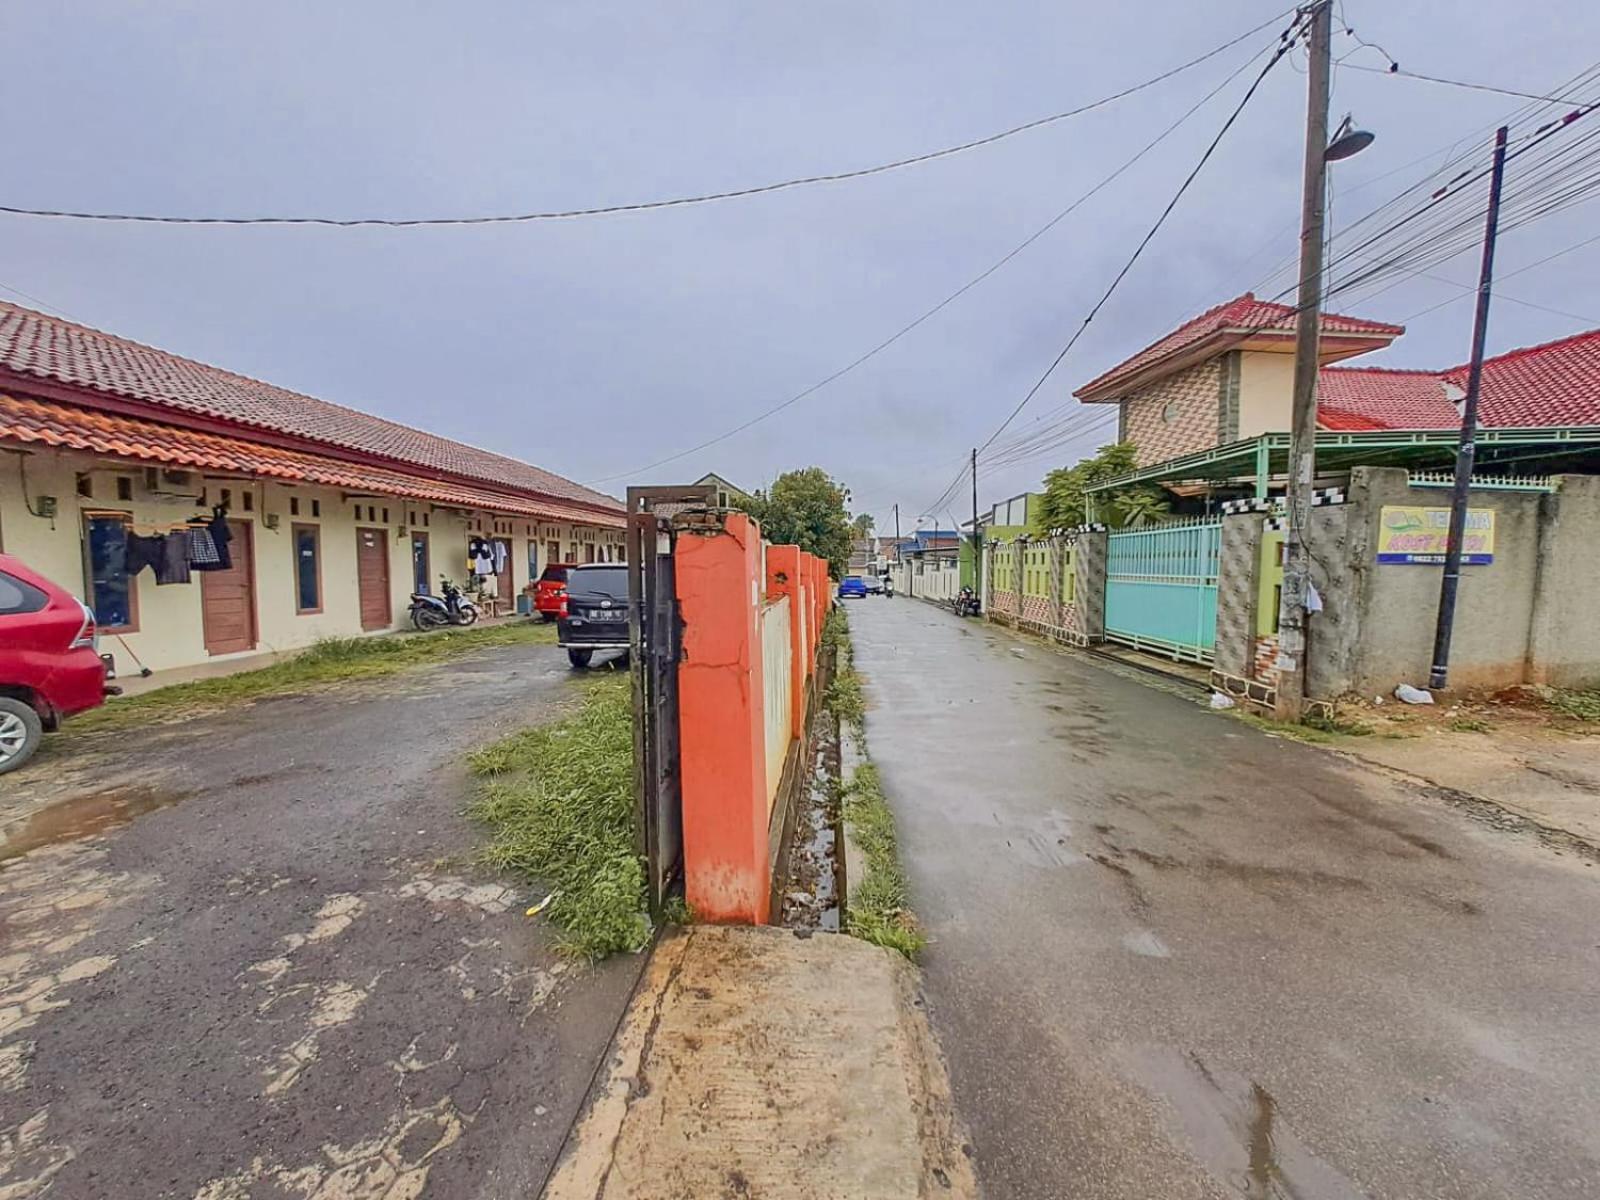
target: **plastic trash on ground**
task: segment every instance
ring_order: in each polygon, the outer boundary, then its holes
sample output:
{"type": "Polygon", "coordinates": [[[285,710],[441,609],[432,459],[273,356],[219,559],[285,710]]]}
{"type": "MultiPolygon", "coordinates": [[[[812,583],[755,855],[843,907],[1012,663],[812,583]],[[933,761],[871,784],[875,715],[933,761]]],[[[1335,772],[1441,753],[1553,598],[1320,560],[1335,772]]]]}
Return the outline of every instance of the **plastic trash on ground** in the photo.
{"type": "Polygon", "coordinates": [[[1210,708],[1217,710],[1224,710],[1236,707],[1236,701],[1221,692],[1213,692],[1210,697],[1210,708]]]}
{"type": "Polygon", "coordinates": [[[1431,705],[1435,702],[1431,692],[1401,683],[1395,690],[1395,697],[1404,703],[1416,705],[1431,705]]]}

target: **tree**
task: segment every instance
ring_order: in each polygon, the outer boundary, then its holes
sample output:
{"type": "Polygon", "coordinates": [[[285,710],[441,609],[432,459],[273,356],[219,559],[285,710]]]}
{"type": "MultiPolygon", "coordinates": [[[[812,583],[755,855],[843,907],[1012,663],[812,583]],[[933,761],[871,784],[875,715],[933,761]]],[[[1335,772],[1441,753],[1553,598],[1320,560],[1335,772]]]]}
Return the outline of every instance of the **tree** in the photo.
{"type": "MultiPolygon", "coordinates": [[[[1097,454],[1070,467],[1051,471],[1046,477],[1045,497],[1038,507],[1037,532],[1042,533],[1055,528],[1066,528],[1086,523],[1088,519],[1087,488],[1128,474],[1136,470],[1136,451],[1132,443],[1124,442],[1102,446],[1097,454]]],[[[1110,525],[1144,524],[1168,511],[1167,497],[1162,490],[1152,485],[1133,485],[1096,493],[1096,518],[1110,525]]]]}
{"type": "Polygon", "coordinates": [[[856,514],[852,521],[852,532],[854,537],[858,539],[870,538],[875,527],[875,521],[872,515],[868,513],[856,514]]]}
{"type": "Polygon", "coordinates": [[[841,578],[848,565],[852,543],[852,524],[845,505],[849,492],[820,469],[814,466],[787,472],[779,476],[767,490],[758,490],[753,496],[737,501],[737,507],[759,520],[765,539],[773,544],[797,544],[803,549],[828,561],[832,575],[841,578]]]}

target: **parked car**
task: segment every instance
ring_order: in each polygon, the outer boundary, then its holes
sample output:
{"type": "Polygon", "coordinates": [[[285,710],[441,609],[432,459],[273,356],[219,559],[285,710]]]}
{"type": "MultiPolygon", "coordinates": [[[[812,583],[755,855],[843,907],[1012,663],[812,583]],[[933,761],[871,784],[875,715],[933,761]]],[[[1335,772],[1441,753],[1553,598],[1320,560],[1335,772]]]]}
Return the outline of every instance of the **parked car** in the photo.
{"type": "Polygon", "coordinates": [[[546,621],[556,620],[565,614],[568,576],[574,564],[553,564],[546,566],[536,584],[534,602],[535,611],[546,621]]]}
{"type": "Polygon", "coordinates": [[[107,665],[98,652],[98,633],[92,611],[69,592],[23,565],[18,559],[0,553],[0,774],[19,768],[35,753],[45,731],[54,731],[65,718],[101,705],[106,695],[119,690],[107,686],[107,665]]]}
{"type": "Polygon", "coordinates": [[[884,594],[886,576],[878,574],[869,573],[864,578],[864,585],[868,594],[884,594]]]}
{"type": "Polygon", "coordinates": [[[840,599],[851,597],[865,597],[868,593],[867,585],[859,575],[847,575],[842,578],[838,587],[837,594],[840,599]]]}
{"type": "Polygon", "coordinates": [[[566,650],[572,667],[581,669],[589,666],[596,651],[622,651],[625,657],[630,647],[628,617],[629,606],[627,565],[618,563],[574,566],[568,569],[564,609],[558,623],[558,642],[566,650]]]}

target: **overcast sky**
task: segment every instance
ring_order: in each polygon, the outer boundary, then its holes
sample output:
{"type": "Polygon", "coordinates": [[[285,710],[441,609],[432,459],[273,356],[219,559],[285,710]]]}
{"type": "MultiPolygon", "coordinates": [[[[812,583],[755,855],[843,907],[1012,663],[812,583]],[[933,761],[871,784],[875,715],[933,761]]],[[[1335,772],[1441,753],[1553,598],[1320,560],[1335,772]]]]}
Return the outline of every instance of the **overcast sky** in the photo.
{"type": "MultiPolygon", "coordinates": [[[[352,0],[239,5],[196,0],[89,0],[4,7],[6,136],[0,204],[189,214],[450,215],[581,207],[711,191],[864,166],[969,139],[1119,90],[1209,49],[1281,11],[1273,0],[1155,0],[1126,6],[921,0],[565,4],[352,0]]],[[[97,327],[530,461],[583,482],[620,474],[714,436],[837,370],[992,263],[1272,40],[1276,25],[1222,56],[1115,105],[958,156],[865,179],[656,213],[523,225],[413,230],[166,227],[0,217],[0,289],[97,327]]],[[[710,469],[752,488],[786,468],[818,464],[846,483],[886,529],[896,500],[907,528],[1048,364],[1177,186],[1248,82],[1244,74],[1148,158],[990,278],[866,365],[741,435],[654,472],[598,485],[689,480],[710,469]]],[[[1072,390],[1190,315],[1255,285],[1295,247],[1305,78],[1287,61],[1274,71],[1162,233],[1018,425],[1067,402],[1072,390]]],[[[1539,3],[1341,1],[1349,24],[1414,70],[1532,91],[1551,89],[1589,65],[1600,43],[1600,6],[1575,0],[1539,3]]],[[[1336,76],[1335,118],[1350,108],[1379,141],[1335,170],[1335,223],[1368,209],[1428,170],[1457,138],[1480,137],[1518,101],[1342,68],[1336,76]],[[1361,186],[1431,152],[1434,159],[1361,186]]],[[[1600,326],[1599,243],[1516,277],[1506,294],[1579,315],[1574,318],[1504,301],[1493,314],[1491,352],[1600,326]]],[[[1452,366],[1468,354],[1470,301],[1421,317],[1380,361],[1406,366],[1452,366]]],[[[1506,272],[1591,235],[1592,204],[1515,232],[1502,245],[1506,272]]],[[[983,503],[1014,494],[1108,438],[1093,433],[1079,444],[984,478],[983,503]]],[[[1359,305],[1361,315],[1397,321],[1455,293],[1450,284],[1416,279],[1359,305]]],[[[1435,272],[1470,285],[1477,261],[1470,251],[1435,272]]]]}

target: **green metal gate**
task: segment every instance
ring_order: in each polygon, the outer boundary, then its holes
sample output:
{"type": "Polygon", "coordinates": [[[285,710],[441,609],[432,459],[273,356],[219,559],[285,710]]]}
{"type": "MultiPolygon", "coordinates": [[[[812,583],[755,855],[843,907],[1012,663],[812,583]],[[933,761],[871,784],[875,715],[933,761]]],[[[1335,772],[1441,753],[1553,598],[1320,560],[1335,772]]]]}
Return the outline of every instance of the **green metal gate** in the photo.
{"type": "Polygon", "coordinates": [[[1168,655],[1175,659],[1210,664],[1214,653],[1221,532],[1220,520],[1161,524],[1150,528],[1116,532],[1109,534],[1106,594],[1106,634],[1109,640],[1168,655]]]}

